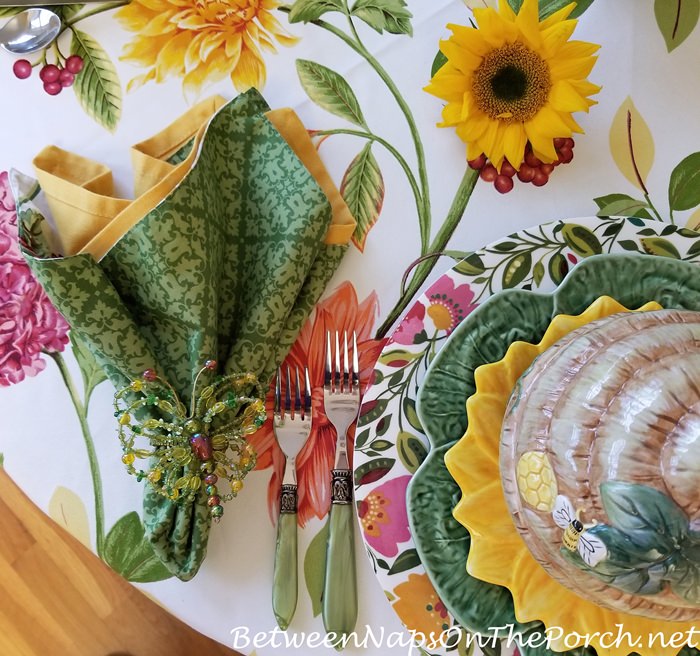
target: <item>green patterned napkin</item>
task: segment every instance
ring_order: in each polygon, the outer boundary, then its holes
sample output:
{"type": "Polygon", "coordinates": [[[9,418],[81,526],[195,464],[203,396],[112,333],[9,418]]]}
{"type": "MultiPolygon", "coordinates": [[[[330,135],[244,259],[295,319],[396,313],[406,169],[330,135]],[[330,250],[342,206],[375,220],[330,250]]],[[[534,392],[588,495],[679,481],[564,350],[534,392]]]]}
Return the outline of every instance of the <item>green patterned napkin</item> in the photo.
{"type": "MultiPolygon", "coordinates": [[[[206,359],[217,359],[225,373],[253,371],[265,385],[287,352],[345,252],[346,246],[323,243],[332,216],[328,200],[310,174],[263,113],[269,108],[257,92],[248,92],[226,105],[210,120],[194,165],[177,187],[118,241],[99,263],[89,254],[55,258],[41,230],[43,218],[33,200],[38,191],[36,182],[16,172],[13,181],[25,257],[57,308],[65,316],[75,333],[87,344],[115,386],[121,388],[150,367],[171,383],[184,403],[189,403],[194,377],[206,359]]],[[[196,574],[205,556],[210,526],[205,492],[201,489],[194,503],[176,504],[157,494],[146,483],[143,508],[146,531],[158,556],[172,573],[186,581],[196,574]]]]}

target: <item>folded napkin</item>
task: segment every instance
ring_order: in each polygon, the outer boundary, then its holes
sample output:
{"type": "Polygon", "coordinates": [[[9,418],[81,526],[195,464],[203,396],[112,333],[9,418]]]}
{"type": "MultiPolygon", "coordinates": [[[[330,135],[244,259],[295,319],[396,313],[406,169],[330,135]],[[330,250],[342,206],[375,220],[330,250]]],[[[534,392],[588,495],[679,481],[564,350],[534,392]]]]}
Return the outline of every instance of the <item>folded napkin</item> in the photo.
{"type": "MultiPolygon", "coordinates": [[[[39,189],[28,177],[15,172],[13,180],[25,258],[58,309],[88,346],[117,389],[128,385],[146,369],[153,369],[171,385],[184,404],[189,405],[195,376],[207,359],[219,361],[219,373],[252,372],[265,385],[287,352],[346,250],[356,224],[324,168],[300,120],[289,110],[271,111],[257,91],[250,91],[227,103],[218,97],[198,104],[162,132],[132,149],[137,200],[114,198],[110,171],[100,164],[49,146],[34,159],[38,182],[51,210],[50,222],[34,201],[39,189]]],[[[203,489],[191,503],[173,503],[145,483],[144,524],[155,551],[169,570],[185,581],[195,575],[204,558],[211,521],[203,489]]]]}

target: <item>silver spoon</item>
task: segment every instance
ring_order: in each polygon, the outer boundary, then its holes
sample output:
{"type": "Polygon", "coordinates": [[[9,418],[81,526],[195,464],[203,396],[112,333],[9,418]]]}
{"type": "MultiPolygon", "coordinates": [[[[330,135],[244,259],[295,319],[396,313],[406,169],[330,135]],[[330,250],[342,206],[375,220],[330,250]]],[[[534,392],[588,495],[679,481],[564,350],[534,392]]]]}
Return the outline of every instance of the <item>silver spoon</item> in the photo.
{"type": "Polygon", "coordinates": [[[17,14],[0,29],[0,47],[13,54],[20,55],[28,54],[44,48],[51,44],[59,34],[61,26],[61,21],[57,14],[45,8],[29,8],[17,14]]]}

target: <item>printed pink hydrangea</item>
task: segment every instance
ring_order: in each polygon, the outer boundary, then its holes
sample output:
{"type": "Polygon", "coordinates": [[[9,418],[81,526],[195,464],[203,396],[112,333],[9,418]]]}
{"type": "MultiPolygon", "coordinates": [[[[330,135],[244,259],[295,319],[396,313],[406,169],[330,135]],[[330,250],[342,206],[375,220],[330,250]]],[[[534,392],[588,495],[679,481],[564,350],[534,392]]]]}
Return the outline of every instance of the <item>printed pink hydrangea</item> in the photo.
{"type": "Polygon", "coordinates": [[[7,172],[0,172],[0,386],[7,386],[20,382],[27,376],[34,376],[45,368],[45,362],[41,357],[42,353],[58,352],[63,350],[68,341],[68,324],[51,303],[21,255],[17,238],[17,219],[14,202],[9,186],[7,172]]]}

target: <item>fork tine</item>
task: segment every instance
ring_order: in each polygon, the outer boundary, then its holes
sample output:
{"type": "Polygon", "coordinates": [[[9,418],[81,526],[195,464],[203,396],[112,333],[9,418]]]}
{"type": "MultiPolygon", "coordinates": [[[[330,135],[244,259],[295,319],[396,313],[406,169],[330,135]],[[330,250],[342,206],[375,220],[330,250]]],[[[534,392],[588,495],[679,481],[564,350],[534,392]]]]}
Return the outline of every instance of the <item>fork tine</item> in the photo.
{"type": "Polygon", "coordinates": [[[290,390],[291,386],[290,375],[290,370],[288,365],[286,371],[285,401],[284,409],[286,413],[291,413],[291,401],[290,390]]]}
{"type": "Polygon", "coordinates": [[[311,387],[310,383],[308,367],[305,367],[305,383],[304,402],[304,406],[305,418],[311,416],[312,405],[311,404],[311,387]]]}
{"type": "Polygon", "coordinates": [[[335,330],[335,364],[334,379],[334,383],[336,387],[336,391],[340,391],[341,384],[340,363],[339,333],[335,330]]]}
{"type": "Polygon", "coordinates": [[[353,353],[352,376],[352,386],[356,388],[359,384],[359,359],[357,346],[357,342],[356,331],[353,331],[353,353]]]}
{"type": "Polygon", "coordinates": [[[327,351],[326,356],[326,360],[324,374],[324,388],[330,389],[332,385],[332,366],[331,343],[331,338],[330,331],[327,331],[326,349],[327,351]]]}
{"type": "Polygon", "coordinates": [[[350,392],[349,379],[349,363],[348,348],[347,329],[344,332],[344,352],[343,375],[343,392],[350,392]]]}
{"type": "Polygon", "coordinates": [[[299,371],[298,367],[295,367],[295,387],[294,404],[295,416],[297,413],[301,413],[302,407],[301,400],[299,371]]]}
{"type": "Polygon", "coordinates": [[[281,396],[281,371],[279,366],[275,377],[274,403],[274,407],[273,411],[274,415],[279,416],[280,412],[281,396]]]}

